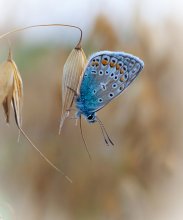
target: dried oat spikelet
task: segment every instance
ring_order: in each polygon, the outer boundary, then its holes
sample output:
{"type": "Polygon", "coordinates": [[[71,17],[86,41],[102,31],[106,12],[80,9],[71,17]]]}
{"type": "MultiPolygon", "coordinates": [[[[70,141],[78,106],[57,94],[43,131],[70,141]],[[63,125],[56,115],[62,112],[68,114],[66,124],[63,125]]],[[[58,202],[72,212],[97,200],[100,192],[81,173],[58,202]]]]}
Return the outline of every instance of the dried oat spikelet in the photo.
{"type": "Polygon", "coordinates": [[[19,130],[22,134],[28,141],[34,149],[36,149],[43,159],[53,168],[64,176],[66,180],[72,183],[72,180],[61,170],[54,165],[33,143],[23,130],[22,127],[22,116],[23,96],[23,85],[21,77],[17,67],[15,63],[12,58],[11,51],[10,49],[9,51],[9,55],[7,61],[1,64],[0,67],[0,104],[3,104],[3,106],[5,113],[7,123],[9,123],[10,114],[10,110],[11,102],[14,110],[15,119],[17,126],[19,130]]]}
{"type": "Polygon", "coordinates": [[[4,104],[3,103],[7,98],[10,90],[12,89],[13,85],[13,72],[11,68],[11,64],[10,63],[6,61],[1,64],[0,65],[0,104],[4,104]]]}
{"type": "Polygon", "coordinates": [[[18,127],[21,127],[22,119],[22,113],[23,93],[23,86],[20,74],[15,63],[12,59],[11,56],[11,52],[9,52],[9,55],[7,61],[3,62],[0,66],[0,104],[3,104],[4,112],[5,112],[6,122],[9,124],[11,103],[13,104],[13,107],[15,115],[16,122],[18,127]]]}
{"type": "Polygon", "coordinates": [[[9,124],[11,103],[16,103],[14,104],[13,104],[15,115],[17,126],[19,127],[21,126],[22,116],[22,94],[23,96],[22,89],[22,82],[17,68],[15,63],[12,60],[11,56],[11,52],[9,52],[9,55],[7,61],[6,61],[0,65],[0,101],[3,105],[4,111],[5,112],[6,122],[9,124]]]}
{"type": "Polygon", "coordinates": [[[23,98],[23,83],[18,69],[14,61],[12,60],[11,51],[9,53],[9,57],[8,62],[12,63],[11,64],[12,69],[14,74],[13,81],[13,90],[12,103],[14,111],[16,123],[19,129],[22,125],[22,116],[23,98]]]}
{"type": "Polygon", "coordinates": [[[74,100],[75,92],[73,91],[77,91],[78,86],[79,82],[87,61],[86,60],[86,56],[82,48],[80,46],[75,48],[74,48],[67,59],[63,69],[62,86],[62,111],[60,124],[59,135],[60,133],[64,123],[64,121],[69,115],[69,111],[72,105],[74,100]]]}

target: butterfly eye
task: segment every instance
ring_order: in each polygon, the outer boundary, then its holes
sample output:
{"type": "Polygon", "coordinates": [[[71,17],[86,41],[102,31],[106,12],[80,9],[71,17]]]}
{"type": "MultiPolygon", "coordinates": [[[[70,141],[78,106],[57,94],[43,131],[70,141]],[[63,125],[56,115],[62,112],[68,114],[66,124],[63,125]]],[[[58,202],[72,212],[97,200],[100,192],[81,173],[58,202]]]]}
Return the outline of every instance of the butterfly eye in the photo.
{"type": "Polygon", "coordinates": [[[110,73],[106,70],[105,73],[107,75],[110,73]]]}
{"type": "Polygon", "coordinates": [[[87,118],[88,120],[92,120],[93,119],[93,115],[89,115],[87,118]]]}
{"type": "Polygon", "coordinates": [[[87,116],[87,120],[91,123],[94,123],[96,121],[95,118],[95,114],[92,114],[87,116]]]}
{"type": "Polygon", "coordinates": [[[101,69],[99,72],[99,75],[103,75],[103,71],[101,69]]]}

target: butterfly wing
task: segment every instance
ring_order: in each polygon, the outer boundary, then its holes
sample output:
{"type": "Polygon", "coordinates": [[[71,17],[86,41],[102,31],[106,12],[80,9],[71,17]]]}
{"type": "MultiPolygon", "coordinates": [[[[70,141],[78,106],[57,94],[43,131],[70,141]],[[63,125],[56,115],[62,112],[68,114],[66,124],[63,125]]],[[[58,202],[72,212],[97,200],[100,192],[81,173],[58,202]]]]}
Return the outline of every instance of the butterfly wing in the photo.
{"type": "Polygon", "coordinates": [[[138,75],[143,68],[144,64],[143,61],[133,55],[122,52],[116,52],[102,51],[92,55],[84,72],[79,91],[79,99],[80,105],[82,102],[82,110],[84,109],[85,112],[95,112],[102,108],[114,98],[127,88],[131,83],[138,75]]]}

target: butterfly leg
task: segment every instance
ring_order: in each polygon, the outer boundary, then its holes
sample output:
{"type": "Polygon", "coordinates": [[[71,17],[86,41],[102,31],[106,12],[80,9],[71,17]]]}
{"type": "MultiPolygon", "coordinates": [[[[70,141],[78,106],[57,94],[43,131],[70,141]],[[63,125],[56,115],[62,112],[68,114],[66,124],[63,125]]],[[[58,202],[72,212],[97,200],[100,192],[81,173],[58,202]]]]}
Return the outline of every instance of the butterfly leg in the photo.
{"type": "MultiPolygon", "coordinates": [[[[70,120],[74,120],[72,119],[77,120],[75,122],[75,126],[79,125],[78,124],[79,115],[78,117],[77,113],[75,117],[71,117],[67,118],[70,120]]],[[[68,110],[67,108],[67,112],[74,111],[75,111],[77,110],[73,108],[69,108],[68,110]]]]}
{"type": "Polygon", "coordinates": [[[74,94],[76,98],[78,96],[77,91],[72,88],[68,86],[67,85],[68,90],[69,88],[74,94]]]}
{"type": "Polygon", "coordinates": [[[71,87],[67,86],[67,88],[71,90],[74,94],[74,98],[73,96],[70,106],[71,107],[67,110],[69,111],[74,109],[71,109],[72,106],[75,98],[78,96],[77,92],[73,89],[71,87]]]}

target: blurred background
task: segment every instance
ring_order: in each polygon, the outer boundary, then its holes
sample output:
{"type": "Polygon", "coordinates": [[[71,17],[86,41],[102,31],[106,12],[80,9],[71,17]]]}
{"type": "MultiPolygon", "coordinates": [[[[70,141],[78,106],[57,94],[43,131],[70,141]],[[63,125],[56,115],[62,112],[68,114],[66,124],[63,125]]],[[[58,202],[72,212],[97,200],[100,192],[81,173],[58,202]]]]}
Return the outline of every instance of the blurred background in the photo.
{"type": "MultiPolygon", "coordinates": [[[[62,104],[61,99],[61,81],[63,65],[72,49],[76,44],[79,38],[79,31],[67,28],[43,28],[29,30],[15,35],[11,38],[13,47],[14,59],[21,73],[24,85],[23,127],[37,147],[56,165],[72,178],[73,184],[69,183],[45,162],[23,137],[17,143],[18,133],[12,111],[10,127],[6,125],[2,108],[0,112],[0,219],[35,220],[92,220],[160,220],[183,219],[183,185],[182,160],[183,105],[182,72],[183,44],[182,40],[183,28],[183,3],[179,0],[153,0],[112,0],[85,0],[50,1],[0,0],[0,33],[2,34],[12,29],[35,24],[56,23],[63,23],[77,25],[83,29],[84,35],[82,46],[87,56],[97,51],[104,50],[124,51],[138,56],[145,61],[145,68],[136,81],[120,96],[99,112],[99,116],[115,144],[115,147],[106,147],[101,133],[97,124],[90,125],[84,122],[84,134],[93,159],[91,163],[84,148],[79,129],[73,120],[67,120],[61,136],[58,135],[59,123],[62,104]]],[[[0,58],[1,62],[7,58],[7,43],[3,39],[0,43],[1,49],[0,58]]]]}

